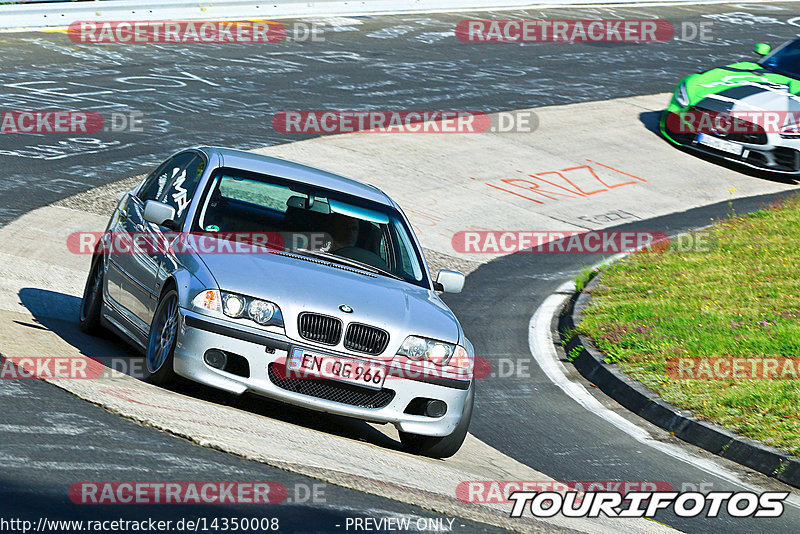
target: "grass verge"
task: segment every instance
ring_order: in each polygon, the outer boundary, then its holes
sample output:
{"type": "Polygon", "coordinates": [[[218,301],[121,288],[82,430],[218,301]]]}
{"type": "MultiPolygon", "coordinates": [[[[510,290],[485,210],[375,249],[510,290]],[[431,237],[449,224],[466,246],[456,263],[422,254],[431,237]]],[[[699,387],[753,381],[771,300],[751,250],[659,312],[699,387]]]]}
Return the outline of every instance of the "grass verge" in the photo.
{"type": "Polygon", "coordinates": [[[700,231],[663,250],[635,253],[606,269],[580,324],[580,332],[589,335],[607,356],[607,361],[618,363],[623,371],[639,380],[671,402],[745,436],[778,446],[800,457],[800,378],[747,380],[735,379],[677,379],[667,373],[667,364],[681,358],[800,358],[800,197],[744,216],[734,215],[706,230],[700,231]]]}

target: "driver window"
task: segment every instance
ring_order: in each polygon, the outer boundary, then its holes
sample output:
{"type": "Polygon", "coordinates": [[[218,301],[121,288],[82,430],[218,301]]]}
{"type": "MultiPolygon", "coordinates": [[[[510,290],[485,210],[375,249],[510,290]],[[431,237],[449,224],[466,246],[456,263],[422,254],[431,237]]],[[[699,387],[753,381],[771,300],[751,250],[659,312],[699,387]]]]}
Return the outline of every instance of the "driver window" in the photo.
{"type": "Polygon", "coordinates": [[[154,200],[168,204],[176,209],[176,222],[181,223],[185,218],[187,209],[192,199],[205,167],[203,159],[195,153],[187,152],[176,156],[166,162],[147,178],[140,191],[138,197],[143,201],[154,200]]]}
{"type": "Polygon", "coordinates": [[[172,158],[162,164],[146,178],[137,195],[142,202],[149,200],[157,200],[165,184],[165,181],[160,181],[159,177],[166,177],[166,169],[178,158],[172,158]]]}

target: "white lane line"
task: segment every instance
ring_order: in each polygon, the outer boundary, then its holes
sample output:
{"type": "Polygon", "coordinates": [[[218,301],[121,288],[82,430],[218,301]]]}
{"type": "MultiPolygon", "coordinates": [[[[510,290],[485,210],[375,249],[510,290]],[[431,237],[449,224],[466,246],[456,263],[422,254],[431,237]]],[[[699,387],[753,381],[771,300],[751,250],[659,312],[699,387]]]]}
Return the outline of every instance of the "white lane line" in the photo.
{"type": "MultiPolygon", "coordinates": [[[[697,456],[686,447],[654,440],[647,431],[604,406],[580,384],[569,379],[566,375],[566,371],[557,354],[550,328],[552,318],[574,289],[574,282],[567,282],[559,287],[554,294],[547,297],[530,319],[528,339],[531,355],[551,382],[587,410],[610,423],[630,436],[637,441],[707,473],[755,492],[760,492],[764,490],[749,483],[734,473],[710,459],[697,456]]],[[[800,498],[793,492],[785,501],[800,510],[800,498]]]]}

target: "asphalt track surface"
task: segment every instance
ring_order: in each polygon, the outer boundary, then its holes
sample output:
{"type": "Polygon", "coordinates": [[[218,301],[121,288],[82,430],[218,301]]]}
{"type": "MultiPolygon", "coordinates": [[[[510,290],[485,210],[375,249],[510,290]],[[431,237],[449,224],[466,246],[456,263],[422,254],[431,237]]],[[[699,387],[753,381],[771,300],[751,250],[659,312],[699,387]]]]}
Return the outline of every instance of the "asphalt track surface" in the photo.
{"type": "MultiPolygon", "coordinates": [[[[679,77],[702,68],[748,57],[754,42],[778,43],[795,35],[799,29],[786,21],[797,16],[796,4],[733,4],[709,6],[571,9],[480,14],[481,18],[662,18],[672,21],[713,21],[714,42],[677,42],[641,45],[471,45],[459,42],[451,33],[455,23],[474,14],[420,15],[350,18],[327,23],[324,43],[288,42],[274,45],[116,46],[75,45],[60,33],[0,34],[0,109],[83,109],[107,112],[141,111],[146,119],[144,133],[101,132],[95,136],[65,139],[54,136],[1,135],[0,160],[5,176],[0,188],[0,224],[68,195],[145,171],[175,149],[200,142],[248,148],[295,141],[303,137],[277,134],[270,125],[274,112],[292,109],[473,109],[495,111],[669,91],[679,77]]],[[[76,480],[99,480],[121,473],[129,480],[279,480],[290,488],[313,485],[316,481],[203,448],[123,420],[45,383],[1,382],[0,507],[3,517],[41,517],[45,512],[64,517],[180,517],[185,510],[92,508],[71,506],[65,491],[76,480]]],[[[491,377],[481,381],[471,432],[497,449],[560,480],[652,480],[669,482],[674,487],[711,482],[715,490],[732,489],[731,483],[637,443],[575,404],[533,367],[529,378],[491,377]]],[[[480,354],[493,361],[527,353],[527,325],[531,311],[556,287],[599,257],[563,255],[517,255],[491,262],[470,275],[463,294],[447,298],[480,354]]],[[[300,531],[336,531],[344,516],[409,515],[437,518],[439,514],[326,484],[326,503],[281,505],[280,510],[186,509],[185,516],[277,515],[300,531]]],[[[680,519],[666,514],[658,520],[688,532],[800,532],[800,512],[789,507],[783,517],[768,523],[737,519],[680,519]]],[[[728,212],[726,204],[638,223],[641,228],[671,231],[701,225],[728,212]]],[[[493,529],[456,519],[457,530],[468,532],[493,529]]],[[[766,199],[736,201],[738,212],[759,207],[766,199]]]]}
{"type": "MultiPolygon", "coordinates": [[[[412,526],[430,520],[452,520],[453,532],[505,532],[498,528],[440,514],[391,500],[325,483],[193,444],[151,428],[143,427],[81,400],[44,382],[2,380],[0,384],[3,412],[0,428],[3,438],[0,447],[0,518],[30,520],[35,526],[42,519],[56,521],[172,520],[207,520],[230,518],[266,519],[278,518],[281,532],[346,532],[346,519],[388,517],[409,519],[412,526]],[[136,482],[279,482],[287,488],[287,500],[281,504],[263,505],[244,504],[228,505],[136,505],[75,505],[67,496],[73,483],[109,480],[136,482]]],[[[79,529],[50,527],[43,532],[74,531],[79,529]]]]}

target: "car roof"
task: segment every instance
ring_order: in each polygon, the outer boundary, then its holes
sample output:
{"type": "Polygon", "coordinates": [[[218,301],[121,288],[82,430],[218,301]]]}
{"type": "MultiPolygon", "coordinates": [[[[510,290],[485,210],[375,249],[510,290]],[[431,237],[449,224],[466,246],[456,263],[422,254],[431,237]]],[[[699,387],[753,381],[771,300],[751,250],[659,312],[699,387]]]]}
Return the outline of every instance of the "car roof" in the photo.
{"type": "Polygon", "coordinates": [[[220,156],[221,166],[282,178],[293,180],[314,186],[333,190],[363,198],[388,206],[394,206],[393,201],[377,187],[306,165],[283,159],[245,151],[220,147],[200,146],[193,148],[204,151],[208,156],[216,155],[220,156]]]}

